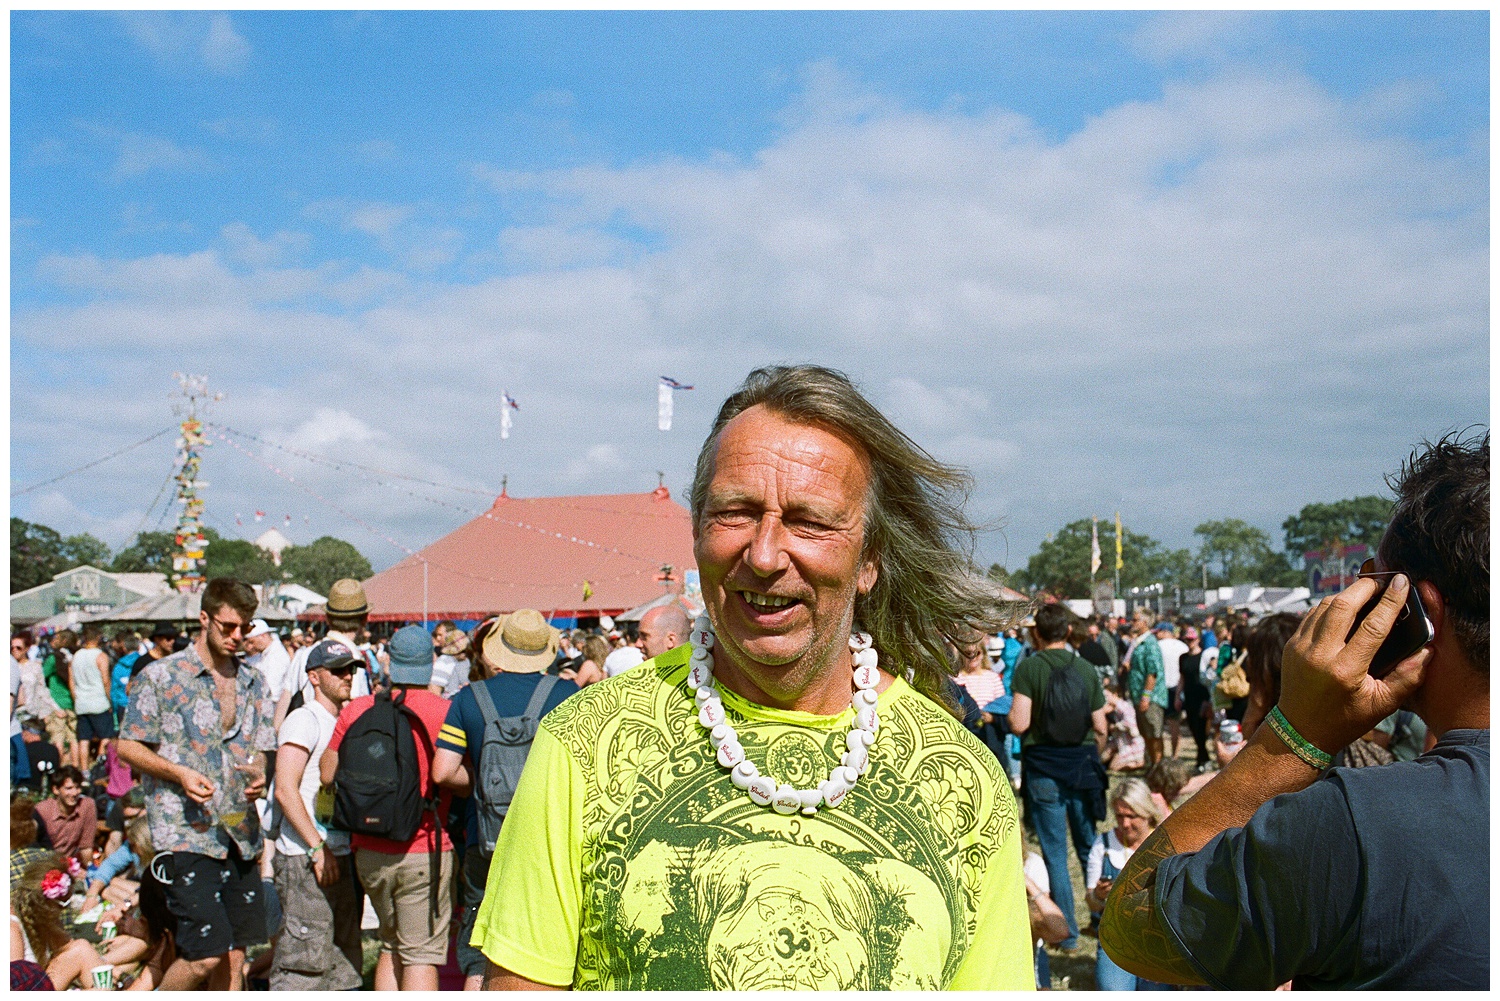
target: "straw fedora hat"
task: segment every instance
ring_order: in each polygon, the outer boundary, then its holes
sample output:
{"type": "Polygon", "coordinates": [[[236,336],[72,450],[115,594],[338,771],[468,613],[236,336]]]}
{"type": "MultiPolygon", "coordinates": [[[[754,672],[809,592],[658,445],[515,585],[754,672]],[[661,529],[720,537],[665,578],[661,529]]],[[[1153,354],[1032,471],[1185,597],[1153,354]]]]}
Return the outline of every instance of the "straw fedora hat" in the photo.
{"type": "Polygon", "coordinates": [[[326,609],[328,614],[344,617],[356,617],[368,613],[369,607],[364,590],[359,581],[352,579],[340,579],[331,586],[326,603],[326,609]]]}
{"type": "Polygon", "coordinates": [[[555,657],[557,631],[550,626],[538,611],[530,609],[520,609],[506,616],[502,628],[491,630],[484,639],[481,650],[486,661],[503,671],[513,673],[538,673],[546,670],[555,657]]]}

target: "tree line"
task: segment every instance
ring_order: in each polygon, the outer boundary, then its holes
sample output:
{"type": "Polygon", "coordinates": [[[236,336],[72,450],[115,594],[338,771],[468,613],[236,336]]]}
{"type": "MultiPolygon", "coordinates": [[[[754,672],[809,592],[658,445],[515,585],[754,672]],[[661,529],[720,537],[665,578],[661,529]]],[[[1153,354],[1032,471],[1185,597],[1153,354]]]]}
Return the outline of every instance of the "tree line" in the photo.
{"type": "MultiPolygon", "coordinates": [[[[1378,545],[1390,515],[1393,501],[1372,494],[1333,502],[1309,504],[1283,522],[1283,546],[1278,549],[1268,533],[1237,518],[1204,522],[1193,530],[1201,541],[1196,549],[1170,549],[1148,535],[1125,528],[1121,538],[1123,566],[1119,580],[1122,591],[1157,583],[1184,590],[1204,587],[1205,569],[1208,587],[1253,584],[1290,587],[1306,584],[1303,554],[1335,545],[1378,545]]],[[[1024,568],[1009,572],[997,563],[990,567],[990,576],[1022,591],[1043,590],[1062,597],[1081,598],[1090,595],[1091,518],[1084,518],[1066,524],[1041,544],[1024,568]]],[[[1115,540],[1114,521],[1099,520],[1101,563],[1096,581],[1113,580],[1115,540]]]]}
{"type": "MultiPolygon", "coordinates": [[[[85,564],[113,572],[160,572],[171,576],[173,555],[177,550],[173,531],[145,531],[138,533],[129,545],[114,554],[105,542],[87,533],[65,537],[49,526],[11,517],[11,593],[49,582],[59,573],[85,564]]],[[[246,540],[224,538],[213,528],[202,529],[206,541],[204,574],[208,577],[230,577],[255,585],[268,582],[297,583],[325,595],[335,580],[343,578],[368,579],[373,573],[370,563],[351,543],[326,535],[305,546],[289,546],[281,553],[281,565],[277,567],[271,553],[246,540]]]]}

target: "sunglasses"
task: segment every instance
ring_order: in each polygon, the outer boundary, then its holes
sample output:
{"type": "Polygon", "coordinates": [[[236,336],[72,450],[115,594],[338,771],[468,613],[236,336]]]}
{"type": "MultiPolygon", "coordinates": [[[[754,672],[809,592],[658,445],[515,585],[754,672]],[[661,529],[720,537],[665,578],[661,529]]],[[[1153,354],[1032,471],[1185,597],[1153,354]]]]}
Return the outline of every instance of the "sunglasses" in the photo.
{"type": "Polygon", "coordinates": [[[251,624],[242,622],[228,624],[216,618],[210,617],[210,620],[224,636],[231,636],[238,633],[243,637],[248,631],[251,624]]]}
{"type": "Polygon", "coordinates": [[[351,677],[355,670],[355,665],[347,665],[337,668],[329,667],[325,666],[317,669],[326,672],[335,677],[343,678],[351,677]]]}

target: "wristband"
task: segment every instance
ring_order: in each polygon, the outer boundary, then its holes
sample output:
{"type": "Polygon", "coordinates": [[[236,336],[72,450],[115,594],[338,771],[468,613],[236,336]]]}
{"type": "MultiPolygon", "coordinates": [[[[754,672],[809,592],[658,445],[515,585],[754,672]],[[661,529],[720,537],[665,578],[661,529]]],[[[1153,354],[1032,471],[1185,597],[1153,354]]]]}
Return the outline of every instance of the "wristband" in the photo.
{"type": "Polygon", "coordinates": [[[309,848],[307,853],[309,857],[315,854],[326,845],[326,839],[309,848]]]}
{"type": "Polygon", "coordinates": [[[1312,767],[1321,771],[1330,767],[1333,760],[1332,756],[1313,745],[1295,730],[1278,707],[1273,707],[1265,722],[1297,757],[1312,767]]]}

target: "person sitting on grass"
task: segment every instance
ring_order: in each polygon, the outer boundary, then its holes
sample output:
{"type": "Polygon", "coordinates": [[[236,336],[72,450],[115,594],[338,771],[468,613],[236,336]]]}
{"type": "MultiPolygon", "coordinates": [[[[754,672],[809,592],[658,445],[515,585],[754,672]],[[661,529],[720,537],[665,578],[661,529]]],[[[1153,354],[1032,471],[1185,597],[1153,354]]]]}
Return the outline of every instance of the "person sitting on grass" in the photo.
{"type": "Polygon", "coordinates": [[[128,983],[132,975],[139,973],[151,986],[126,988],[141,990],[154,989],[166,967],[175,956],[168,931],[171,921],[160,884],[151,876],[147,862],[155,855],[146,817],[132,819],[127,826],[127,846],[137,858],[144,860],[139,867],[141,877],[133,894],[103,912],[94,927],[101,933],[106,923],[114,923],[119,934],[105,946],[101,962],[112,964],[117,983],[128,983]]]}
{"type": "MultiPolygon", "coordinates": [[[[1085,881],[1092,928],[1097,930],[1101,913],[1115,880],[1135,851],[1165,818],[1147,782],[1137,778],[1124,779],[1112,793],[1110,803],[1116,826],[1098,836],[1090,851],[1085,881]]],[[[1153,984],[1123,970],[1100,948],[1097,952],[1095,971],[1097,989],[1104,991],[1121,991],[1157,988],[1153,984]]]]}
{"type": "Polygon", "coordinates": [[[65,931],[62,922],[63,906],[82,871],[75,861],[50,851],[45,856],[30,862],[11,887],[11,959],[34,962],[45,969],[54,990],[66,990],[76,982],[88,987],[90,971],[102,961],[91,942],[73,938],[65,931]]]}

